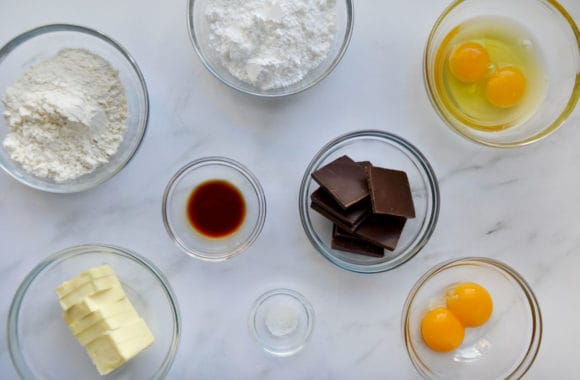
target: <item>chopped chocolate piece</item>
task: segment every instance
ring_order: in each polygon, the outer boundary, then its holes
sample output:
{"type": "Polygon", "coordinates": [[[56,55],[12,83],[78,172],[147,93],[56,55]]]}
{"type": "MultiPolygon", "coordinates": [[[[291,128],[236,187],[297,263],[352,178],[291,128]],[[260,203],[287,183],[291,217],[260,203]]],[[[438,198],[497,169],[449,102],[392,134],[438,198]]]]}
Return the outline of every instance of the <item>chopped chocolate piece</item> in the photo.
{"type": "Polygon", "coordinates": [[[377,245],[394,252],[397,245],[404,226],[406,222],[406,218],[394,216],[375,215],[371,215],[354,231],[354,235],[375,245],[377,245]]]}
{"type": "Polygon", "coordinates": [[[311,194],[311,201],[326,210],[328,214],[332,216],[331,220],[334,221],[336,220],[353,228],[361,223],[365,217],[371,213],[370,203],[367,201],[360,202],[347,209],[343,209],[324,189],[320,188],[311,194]]]}
{"type": "Polygon", "coordinates": [[[369,161],[360,161],[356,163],[364,168],[362,169],[368,170],[372,165],[373,164],[369,161]]]}
{"type": "Polygon", "coordinates": [[[354,231],[364,220],[365,219],[361,219],[356,225],[350,226],[341,222],[341,221],[336,218],[325,209],[317,204],[313,202],[312,201],[310,207],[330,221],[335,222],[333,223],[348,231],[354,231]]]}
{"type": "MultiPolygon", "coordinates": [[[[372,166],[372,163],[369,161],[361,161],[356,163],[361,166],[364,169],[365,175],[367,178],[367,188],[368,186],[368,181],[369,171],[372,166]]],[[[370,188],[369,190],[369,195],[370,193],[370,188]]]]}
{"type": "Polygon", "coordinates": [[[407,174],[402,171],[388,169],[376,167],[370,167],[368,174],[368,185],[370,190],[373,213],[376,214],[396,216],[411,218],[415,218],[415,212],[412,195],[407,174]]]}
{"type": "Polygon", "coordinates": [[[368,197],[369,191],[367,181],[367,176],[363,167],[355,162],[347,156],[343,156],[312,173],[312,178],[333,197],[342,208],[347,208],[368,197]]]}
{"type": "Polygon", "coordinates": [[[334,249],[340,250],[363,255],[380,258],[384,256],[384,249],[367,242],[354,236],[334,225],[331,246],[334,249]]]}

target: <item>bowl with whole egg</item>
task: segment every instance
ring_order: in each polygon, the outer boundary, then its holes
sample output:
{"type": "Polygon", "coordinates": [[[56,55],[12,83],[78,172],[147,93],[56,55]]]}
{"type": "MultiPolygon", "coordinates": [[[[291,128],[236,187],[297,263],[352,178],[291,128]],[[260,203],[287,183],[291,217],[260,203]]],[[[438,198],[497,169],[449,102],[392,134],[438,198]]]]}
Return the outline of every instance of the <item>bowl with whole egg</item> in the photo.
{"type": "Polygon", "coordinates": [[[444,262],[431,269],[418,280],[409,293],[402,312],[402,331],[407,352],[414,366],[423,377],[433,379],[465,379],[520,378],[524,376],[536,359],[542,339],[542,317],[538,302],[531,287],[519,273],[504,263],[488,258],[468,257],[444,262]]]}
{"type": "Polygon", "coordinates": [[[126,249],[107,245],[84,245],[65,249],[49,257],[34,268],[26,277],[18,288],[11,304],[7,324],[7,344],[14,367],[22,378],[63,379],[103,379],[99,372],[111,374],[105,378],[144,379],[161,379],[165,377],[172,365],[180,340],[180,317],[176,298],[167,280],[157,267],[147,259],[126,249]],[[87,277],[92,273],[93,278],[88,282],[87,277]],[[104,273],[102,268],[107,268],[110,272],[104,273]],[[79,277],[86,281],[78,282],[79,277]]]}
{"type": "Polygon", "coordinates": [[[459,134],[480,144],[497,147],[515,147],[535,142],[551,134],[565,122],[576,106],[580,93],[580,33],[573,19],[557,1],[549,0],[456,0],[446,9],[436,22],[429,37],[424,53],[424,81],[430,101],[443,121],[459,134]]]}
{"type": "Polygon", "coordinates": [[[418,254],[427,243],[435,229],[439,213],[440,198],[437,178],[427,158],[412,143],[393,134],[376,130],[362,130],[340,136],[324,145],[311,161],[304,173],[299,192],[299,212],[303,228],[311,244],[321,255],[340,268],[357,273],[376,273],[390,270],[406,262],[418,254]],[[352,172],[359,174],[358,183],[363,192],[369,189],[354,205],[344,208],[337,204],[336,197],[351,193],[350,183],[346,187],[342,181],[352,172]],[[321,185],[320,173],[329,174],[334,183],[327,186],[321,185]],[[400,207],[404,203],[411,213],[407,213],[400,207]],[[337,163],[349,169],[343,171],[337,163]]]}
{"type": "Polygon", "coordinates": [[[98,31],[81,26],[65,24],[53,24],[38,27],[16,36],[0,49],[0,158],[0,167],[18,181],[33,188],[54,193],[72,193],[90,189],[110,179],[127,165],[141,145],[148,124],[149,102],[145,80],[136,62],[120,44],[98,31]]]}
{"type": "Polygon", "coordinates": [[[259,1],[189,0],[187,12],[190,39],[203,64],[214,76],[229,87],[248,94],[265,97],[277,97],[299,93],[316,85],[329,75],[340,62],[348,47],[353,29],[353,0],[291,1],[287,0],[272,2],[259,1]]]}

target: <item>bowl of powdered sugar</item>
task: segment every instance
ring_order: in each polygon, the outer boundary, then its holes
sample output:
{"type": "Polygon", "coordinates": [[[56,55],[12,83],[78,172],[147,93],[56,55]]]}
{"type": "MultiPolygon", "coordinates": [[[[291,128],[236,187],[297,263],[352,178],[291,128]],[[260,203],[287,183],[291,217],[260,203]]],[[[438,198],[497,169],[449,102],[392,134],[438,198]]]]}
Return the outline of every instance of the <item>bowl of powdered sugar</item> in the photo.
{"type": "Polygon", "coordinates": [[[148,121],[149,105],[146,86],[142,75],[134,60],[119,44],[97,31],[75,25],[48,25],[31,30],[12,39],[0,51],[0,167],[19,181],[34,188],[51,192],[68,193],[86,190],[103,183],[121,170],[131,159],[142,141],[148,121]]]}
{"type": "Polygon", "coordinates": [[[228,86],[249,94],[267,97],[283,96],[298,93],[315,85],[331,73],[344,55],[350,40],[353,24],[353,9],[352,0],[188,0],[188,20],[191,40],[202,61],[209,71],[228,86]]]}

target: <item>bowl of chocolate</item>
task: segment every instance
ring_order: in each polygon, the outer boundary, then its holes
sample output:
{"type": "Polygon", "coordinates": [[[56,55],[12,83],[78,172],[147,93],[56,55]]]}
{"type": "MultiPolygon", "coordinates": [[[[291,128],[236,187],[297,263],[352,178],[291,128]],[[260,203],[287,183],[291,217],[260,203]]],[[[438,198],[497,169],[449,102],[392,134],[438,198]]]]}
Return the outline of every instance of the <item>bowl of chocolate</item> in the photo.
{"type": "Polygon", "coordinates": [[[375,273],[390,270],[404,263],[416,255],[427,243],[434,230],[439,214],[439,191],[437,178],[429,162],[417,148],[402,138],[386,132],[374,130],[363,130],[341,136],[326,144],[314,157],[305,172],[300,188],[299,205],[301,221],[307,236],[315,248],[327,259],[343,269],[360,273],[375,273]]]}

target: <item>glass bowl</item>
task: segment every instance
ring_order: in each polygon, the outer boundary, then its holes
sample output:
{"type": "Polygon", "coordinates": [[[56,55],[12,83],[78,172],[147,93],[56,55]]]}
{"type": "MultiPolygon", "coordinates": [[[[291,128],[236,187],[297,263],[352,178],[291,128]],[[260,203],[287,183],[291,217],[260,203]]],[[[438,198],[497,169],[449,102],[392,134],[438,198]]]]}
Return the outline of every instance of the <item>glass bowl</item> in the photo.
{"type": "Polygon", "coordinates": [[[439,189],[435,174],[428,161],[418,149],[404,139],[389,133],[372,130],[364,130],[343,135],[325,145],[314,157],[306,169],[300,188],[299,201],[299,209],[302,225],[308,238],[316,249],[326,258],[343,269],[361,273],[373,273],[387,271],[404,263],[416,255],[425,245],[434,231],[439,212],[439,189]],[[318,184],[310,177],[313,172],[345,154],[357,161],[369,161],[376,166],[405,171],[408,176],[415,206],[416,218],[407,221],[397,247],[393,252],[386,251],[385,256],[381,258],[366,257],[337,250],[331,248],[332,223],[310,208],[310,195],[318,188],[318,184]]]}
{"type": "Polygon", "coordinates": [[[266,211],[266,202],[263,190],[258,180],[246,167],[235,161],[224,157],[208,157],[196,160],[188,164],[181,169],[171,178],[164,192],[162,208],[163,220],[167,231],[172,240],[186,253],[192,257],[206,261],[218,262],[227,260],[238,255],[251,246],[258,237],[265,223],[266,211]],[[193,190],[199,185],[211,180],[222,180],[228,182],[240,191],[245,202],[245,216],[241,225],[234,233],[222,238],[208,238],[193,228],[188,219],[187,206],[189,198],[193,190]]]}
{"type": "MultiPolygon", "coordinates": [[[[90,189],[108,180],[125,167],[139,147],[144,136],[148,122],[149,104],[147,89],[144,79],[135,61],[123,47],[113,40],[98,31],[75,25],[55,24],[39,27],[17,36],[0,49],[0,97],[26,71],[32,66],[57,54],[61,49],[68,48],[86,49],[104,58],[117,70],[126,92],[128,111],[127,127],[122,141],[116,153],[107,164],[99,166],[95,171],[73,180],[59,183],[51,179],[37,177],[30,174],[10,158],[1,143],[10,130],[4,117],[0,117],[0,167],[17,180],[31,187],[48,192],[61,193],[72,193],[90,189]]],[[[4,104],[0,102],[0,115],[5,112],[4,104]]]]}
{"type": "Polygon", "coordinates": [[[11,305],[8,317],[8,346],[14,366],[23,379],[111,379],[115,378],[132,379],[163,379],[172,365],[178,347],[180,335],[180,320],[178,307],[172,289],[164,276],[151,262],[135,253],[117,247],[101,245],[84,245],[66,249],[51,256],[34,268],[18,288],[11,305]],[[68,329],[62,318],[62,311],[55,290],[61,283],[74,277],[84,270],[109,263],[122,283],[123,288],[139,314],[147,323],[155,338],[154,344],[115,371],[105,377],[100,376],[88,355],[68,329]]]}
{"type": "Polygon", "coordinates": [[[288,86],[265,90],[240,80],[233,75],[222,65],[209,46],[209,27],[205,16],[208,0],[188,0],[188,22],[190,38],[196,51],[203,63],[210,72],[223,83],[232,88],[248,94],[265,97],[279,97],[298,93],[314,86],[328,76],[338,64],[346,51],[350,41],[353,27],[353,7],[352,0],[342,0],[336,1],[337,21],[337,30],[326,59],[317,67],[313,69],[300,81],[288,86]]]}
{"type": "Polygon", "coordinates": [[[542,320],[539,305],[533,292],[521,275],[505,264],[491,259],[474,257],[453,260],[440,264],[423,275],[412,289],[405,303],[402,316],[402,326],[406,348],[413,364],[419,373],[426,378],[441,379],[478,379],[521,378],[534,362],[540,346],[542,331],[542,320]],[[490,319],[482,326],[475,328],[466,328],[464,343],[452,353],[438,353],[430,350],[424,343],[421,336],[420,327],[422,317],[430,309],[445,305],[445,293],[450,287],[463,282],[473,282],[485,287],[493,299],[493,312],[490,319]]]}
{"type": "Polygon", "coordinates": [[[249,325],[252,335],[265,351],[273,355],[281,357],[291,356],[302,350],[312,334],[315,316],[314,310],[309,302],[302,294],[290,289],[273,289],[260,296],[255,302],[250,313],[249,325]]]}
{"type": "Polygon", "coordinates": [[[442,119],[459,134],[473,141],[484,145],[496,147],[515,147],[535,142],[549,135],[561,126],[571,114],[577,104],[580,93],[580,32],[571,16],[556,0],[455,0],[442,14],[433,27],[426,46],[424,58],[424,81],[431,103],[442,119]],[[502,131],[482,131],[468,126],[451,112],[442,100],[440,79],[436,75],[435,62],[439,47],[447,35],[457,26],[468,20],[480,16],[499,16],[512,20],[526,29],[535,45],[539,50],[545,72],[546,89],[543,98],[531,116],[502,131]]]}

